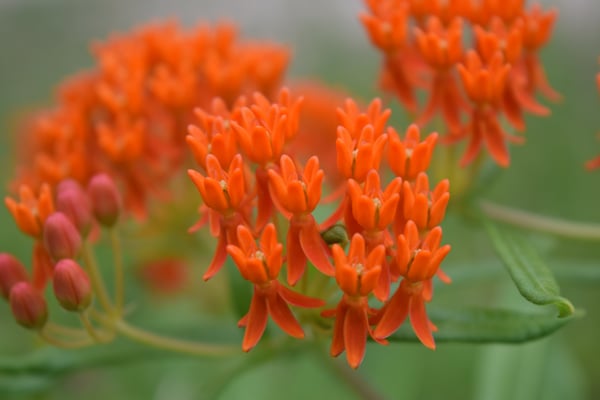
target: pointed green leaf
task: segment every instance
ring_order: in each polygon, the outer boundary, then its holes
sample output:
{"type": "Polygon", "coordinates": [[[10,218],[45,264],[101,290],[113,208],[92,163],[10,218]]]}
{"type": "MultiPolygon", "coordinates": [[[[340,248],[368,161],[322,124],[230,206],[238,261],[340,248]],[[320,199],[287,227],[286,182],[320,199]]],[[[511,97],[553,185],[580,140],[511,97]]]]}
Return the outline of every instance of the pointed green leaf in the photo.
{"type": "Polygon", "coordinates": [[[487,219],[483,219],[484,225],[497,253],[500,257],[522,296],[533,304],[544,305],[554,304],[558,309],[560,318],[566,317],[574,313],[574,308],[570,301],[560,295],[560,290],[552,272],[545,264],[535,249],[528,240],[516,232],[502,229],[487,219]]]}
{"type": "MultiPolygon", "coordinates": [[[[523,343],[544,337],[554,332],[573,318],[563,318],[559,319],[552,315],[499,309],[463,309],[457,310],[443,309],[433,309],[428,312],[431,321],[438,327],[438,331],[434,333],[435,342],[486,343],[523,343]]],[[[418,341],[409,323],[405,323],[398,331],[387,339],[393,342],[398,341],[418,341]]]]}

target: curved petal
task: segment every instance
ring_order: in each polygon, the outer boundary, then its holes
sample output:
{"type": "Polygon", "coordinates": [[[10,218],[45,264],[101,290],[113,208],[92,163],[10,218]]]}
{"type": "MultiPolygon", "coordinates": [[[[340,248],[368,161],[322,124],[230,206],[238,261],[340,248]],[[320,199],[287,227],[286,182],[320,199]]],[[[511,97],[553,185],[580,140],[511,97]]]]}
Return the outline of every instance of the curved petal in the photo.
{"type": "Polygon", "coordinates": [[[421,342],[427,347],[431,349],[435,349],[435,343],[431,331],[429,320],[426,313],[425,304],[423,298],[419,295],[411,296],[409,308],[410,318],[411,324],[415,333],[421,342]]]}
{"type": "Polygon", "coordinates": [[[307,258],[313,263],[316,268],[324,274],[332,277],[335,273],[334,268],[329,260],[329,256],[325,250],[322,243],[322,239],[316,225],[316,222],[312,218],[312,222],[307,225],[302,226],[300,230],[299,240],[303,251],[307,258]]]}
{"type": "Polygon", "coordinates": [[[373,333],[376,338],[385,338],[389,336],[401,326],[408,314],[409,301],[410,297],[403,289],[401,285],[386,305],[382,315],[373,333]]]}
{"type": "Polygon", "coordinates": [[[348,308],[344,323],[344,343],[346,351],[347,360],[350,366],[355,369],[360,365],[365,355],[367,335],[369,327],[366,312],[364,308],[350,306],[348,308]]]}
{"type": "Polygon", "coordinates": [[[282,298],[288,303],[299,307],[308,308],[316,308],[321,307],[325,305],[324,301],[320,299],[306,296],[302,294],[296,292],[280,284],[277,289],[282,298]]]}
{"type": "Polygon", "coordinates": [[[259,294],[255,289],[251,302],[249,311],[247,315],[246,328],[243,340],[242,347],[243,351],[246,352],[250,351],[258,342],[262,336],[267,325],[268,311],[266,299],[263,295],[259,294]]]}
{"type": "Polygon", "coordinates": [[[304,331],[289,308],[287,304],[277,291],[267,297],[267,304],[269,313],[276,324],[284,331],[291,336],[300,339],[304,338],[304,331]]]}
{"type": "Polygon", "coordinates": [[[203,276],[203,280],[206,281],[213,277],[222,267],[225,262],[227,255],[226,247],[227,243],[225,236],[225,231],[223,228],[220,233],[214,255],[212,260],[207,271],[203,276]]]}

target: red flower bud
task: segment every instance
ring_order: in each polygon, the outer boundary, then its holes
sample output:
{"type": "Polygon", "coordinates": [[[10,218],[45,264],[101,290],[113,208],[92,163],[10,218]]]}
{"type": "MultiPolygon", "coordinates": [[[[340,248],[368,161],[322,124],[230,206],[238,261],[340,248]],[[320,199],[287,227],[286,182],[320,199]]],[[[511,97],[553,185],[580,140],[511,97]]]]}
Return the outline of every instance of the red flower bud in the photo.
{"type": "Polygon", "coordinates": [[[51,257],[55,262],[65,258],[75,258],[78,254],[80,250],[82,242],[81,236],[74,225],[68,217],[61,212],[55,212],[48,217],[44,225],[43,234],[44,245],[51,257]]]}
{"type": "Polygon", "coordinates": [[[48,314],[47,304],[41,292],[37,290],[28,282],[19,282],[12,287],[9,298],[12,312],[17,323],[28,329],[41,330],[47,322],[48,314]]]}
{"type": "Polygon", "coordinates": [[[55,206],[57,211],[64,213],[73,223],[82,236],[86,236],[90,229],[92,222],[92,216],[91,207],[88,196],[77,182],[70,179],[62,181],[58,186],[55,206]]]}
{"type": "Polygon", "coordinates": [[[112,178],[106,174],[102,173],[93,176],[88,185],[88,194],[91,201],[93,213],[99,223],[107,227],[111,227],[117,222],[121,208],[121,198],[117,188],[112,178]]]}
{"type": "Polygon", "coordinates": [[[69,311],[83,311],[91,304],[92,292],[90,282],[87,273],[74,261],[70,259],[62,259],[54,266],[53,281],[53,287],[55,296],[63,308],[69,311]]]}
{"type": "Polygon", "coordinates": [[[28,281],[28,275],[26,270],[20,261],[10,254],[4,253],[0,253],[0,295],[4,298],[8,300],[11,289],[16,284],[20,282],[28,281]]]}

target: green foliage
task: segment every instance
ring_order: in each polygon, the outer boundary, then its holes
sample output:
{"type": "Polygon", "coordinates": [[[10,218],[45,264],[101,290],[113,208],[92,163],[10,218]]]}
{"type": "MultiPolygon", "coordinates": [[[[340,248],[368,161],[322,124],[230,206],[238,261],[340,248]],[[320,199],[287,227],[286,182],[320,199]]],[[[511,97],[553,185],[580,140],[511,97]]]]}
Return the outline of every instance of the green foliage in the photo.
{"type": "Polygon", "coordinates": [[[501,228],[488,220],[484,219],[484,225],[498,255],[501,259],[522,296],[533,304],[542,305],[554,304],[557,308],[560,318],[567,317],[573,314],[575,310],[570,301],[560,295],[560,290],[552,272],[545,264],[530,242],[524,237],[516,232],[501,228]]]}

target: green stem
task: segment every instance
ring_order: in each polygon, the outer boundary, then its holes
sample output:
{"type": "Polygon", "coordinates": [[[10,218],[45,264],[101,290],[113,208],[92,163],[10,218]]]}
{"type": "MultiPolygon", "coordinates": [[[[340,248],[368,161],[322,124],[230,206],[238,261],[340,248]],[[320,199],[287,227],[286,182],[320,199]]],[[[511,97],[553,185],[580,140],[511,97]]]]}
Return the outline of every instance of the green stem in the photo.
{"type": "Polygon", "coordinates": [[[127,337],[133,340],[156,348],[173,351],[189,355],[218,357],[236,354],[240,352],[237,346],[219,345],[181,340],[162,336],[155,334],[133,326],[122,320],[118,320],[113,323],[117,331],[127,337]]]}
{"type": "Polygon", "coordinates": [[[124,270],[123,265],[121,245],[116,227],[110,230],[110,235],[111,243],[113,254],[113,258],[115,277],[115,304],[117,312],[121,315],[123,307],[124,299],[124,270]]]}
{"type": "Polygon", "coordinates": [[[107,313],[112,314],[114,313],[114,309],[110,301],[108,293],[92,252],[88,242],[84,242],[83,245],[82,251],[84,263],[90,275],[90,280],[98,298],[102,306],[107,313]]]}
{"type": "Polygon", "coordinates": [[[93,338],[95,342],[100,343],[106,343],[110,341],[114,335],[108,334],[104,332],[98,332],[91,322],[88,316],[86,311],[84,311],[78,314],[82,323],[89,335],[93,338]]]}
{"type": "Polygon", "coordinates": [[[566,238],[595,241],[600,241],[600,224],[581,223],[563,219],[550,217],[533,213],[500,205],[487,201],[480,201],[479,205],[483,213],[492,219],[518,227],[550,234],[566,238]]]}
{"type": "Polygon", "coordinates": [[[81,339],[69,339],[68,341],[64,341],[55,337],[50,335],[45,328],[38,332],[41,339],[50,344],[56,347],[67,349],[77,349],[90,346],[95,343],[88,337],[81,339]]]}
{"type": "Polygon", "coordinates": [[[56,334],[62,336],[66,336],[72,338],[87,338],[87,333],[83,330],[79,328],[74,328],[65,326],[52,322],[48,322],[44,328],[45,331],[50,334],[56,334]]]}

